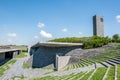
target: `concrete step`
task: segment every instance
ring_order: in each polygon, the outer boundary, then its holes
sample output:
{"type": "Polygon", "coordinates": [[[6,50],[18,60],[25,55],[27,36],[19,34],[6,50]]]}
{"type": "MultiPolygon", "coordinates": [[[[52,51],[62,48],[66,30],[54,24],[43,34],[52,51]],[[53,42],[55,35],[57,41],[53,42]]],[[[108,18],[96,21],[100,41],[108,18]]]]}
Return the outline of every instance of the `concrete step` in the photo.
{"type": "Polygon", "coordinates": [[[106,63],[110,64],[111,66],[115,66],[117,64],[115,63],[110,61],[106,61],[106,63]]]}
{"type": "Polygon", "coordinates": [[[119,62],[120,62],[120,59],[112,59],[119,62]]]}
{"type": "Polygon", "coordinates": [[[102,65],[106,67],[112,66],[110,65],[112,64],[108,64],[107,62],[101,62],[102,65]]]}
{"type": "Polygon", "coordinates": [[[108,60],[110,61],[117,64],[120,64],[120,61],[114,60],[108,60]]]}
{"type": "Polygon", "coordinates": [[[120,57],[115,58],[118,59],[120,60],[120,57]]]}

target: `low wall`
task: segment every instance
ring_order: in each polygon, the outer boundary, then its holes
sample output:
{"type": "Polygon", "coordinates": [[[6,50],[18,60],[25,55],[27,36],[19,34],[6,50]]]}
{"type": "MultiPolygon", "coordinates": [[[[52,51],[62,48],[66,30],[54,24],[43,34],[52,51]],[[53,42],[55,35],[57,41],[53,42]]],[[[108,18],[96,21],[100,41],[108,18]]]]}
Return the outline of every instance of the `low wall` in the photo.
{"type": "Polygon", "coordinates": [[[56,59],[56,69],[59,70],[63,68],[67,65],[69,61],[71,56],[58,56],[57,54],[56,59]]]}
{"type": "Polygon", "coordinates": [[[72,47],[51,47],[39,46],[41,47],[33,48],[30,50],[30,54],[33,55],[29,60],[31,61],[27,61],[29,65],[32,65],[32,67],[37,68],[47,67],[51,68],[55,68],[55,66],[56,60],[55,62],[56,58],[56,54],[60,56],[66,56],[66,54],[67,54],[73,50],[77,48],[81,48],[81,46],[77,47],[79,46],[75,47],[76,46],[72,47]]]}
{"type": "Polygon", "coordinates": [[[15,58],[19,53],[19,51],[15,51],[14,53],[13,51],[13,58],[15,58]]]}

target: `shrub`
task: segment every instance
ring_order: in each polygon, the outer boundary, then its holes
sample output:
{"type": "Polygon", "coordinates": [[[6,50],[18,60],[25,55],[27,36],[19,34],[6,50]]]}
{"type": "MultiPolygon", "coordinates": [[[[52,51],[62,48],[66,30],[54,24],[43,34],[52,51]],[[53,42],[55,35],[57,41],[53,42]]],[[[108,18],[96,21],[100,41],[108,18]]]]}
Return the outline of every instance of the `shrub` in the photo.
{"type": "Polygon", "coordinates": [[[107,37],[103,38],[105,37],[92,36],[94,37],[90,37],[90,39],[88,40],[83,41],[83,45],[84,43],[83,47],[86,49],[93,48],[102,47],[104,45],[109,44],[107,43],[112,42],[110,41],[112,40],[107,37]]]}
{"type": "Polygon", "coordinates": [[[112,42],[115,42],[120,43],[120,36],[118,34],[114,34],[112,37],[112,42]]]}
{"type": "Polygon", "coordinates": [[[77,43],[83,43],[83,47],[84,49],[95,48],[100,47],[109,43],[110,41],[111,43],[111,39],[107,37],[91,36],[93,37],[84,37],[80,38],[74,37],[60,38],[55,39],[53,40],[49,40],[49,42],[64,42],[77,43]]]}

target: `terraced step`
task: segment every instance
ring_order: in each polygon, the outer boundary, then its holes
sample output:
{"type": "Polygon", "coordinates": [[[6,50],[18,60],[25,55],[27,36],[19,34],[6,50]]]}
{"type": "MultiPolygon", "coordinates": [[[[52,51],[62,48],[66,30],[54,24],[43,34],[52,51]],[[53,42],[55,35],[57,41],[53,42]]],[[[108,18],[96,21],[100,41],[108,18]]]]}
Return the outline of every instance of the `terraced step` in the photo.
{"type": "Polygon", "coordinates": [[[120,64],[118,64],[117,67],[117,80],[120,80],[120,64]]]}
{"type": "Polygon", "coordinates": [[[106,63],[110,64],[111,66],[115,66],[117,64],[110,61],[106,61],[106,63]]]}
{"type": "Polygon", "coordinates": [[[112,59],[119,62],[120,62],[120,59],[112,59]]]}
{"type": "Polygon", "coordinates": [[[108,67],[104,76],[102,80],[106,80],[106,78],[110,69],[110,67],[108,67]]]}
{"type": "Polygon", "coordinates": [[[81,80],[87,80],[94,71],[95,70],[91,70],[91,71],[84,75],[85,76],[80,79],[81,80]]]}
{"type": "Polygon", "coordinates": [[[77,74],[73,73],[72,74],[65,76],[64,76],[58,79],[61,80],[67,80],[71,78],[77,74]]]}
{"type": "Polygon", "coordinates": [[[98,68],[90,80],[102,80],[106,72],[107,68],[105,67],[101,67],[99,68],[98,68]]]}
{"type": "Polygon", "coordinates": [[[82,72],[79,73],[68,80],[76,80],[81,77],[81,76],[85,74],[85,71],[84,73],[82,72]]]}
{"type": "Polygon", "coordinates": [[[106,67],[112,66],[111,65],[105,62],[101,62],[101,64],[106,67]]]}
{"type": "Polygon", "coordinates": [[[115,78],[115,66],[111,66],[109,70],[107,75],[106,80],[114,80],[115,78]]]}
{"type": "Polygon", "coordinates": [[[108,60],[110,61],[117,64],[120,64],[120,61],[114,60],[108,60]]]}
{"type": "Polygon", "coordinates": [[[100,64],[96,64],[96,68],[101,67],[106,67],[104,65],[100,64]]]}

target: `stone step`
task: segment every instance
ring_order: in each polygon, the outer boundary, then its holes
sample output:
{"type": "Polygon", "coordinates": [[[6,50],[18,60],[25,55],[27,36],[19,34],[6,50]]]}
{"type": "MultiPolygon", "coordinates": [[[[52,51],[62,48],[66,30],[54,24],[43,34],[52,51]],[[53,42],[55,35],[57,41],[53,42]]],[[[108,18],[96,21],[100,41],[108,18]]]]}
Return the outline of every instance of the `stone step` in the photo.
{"type": "Polygon", "coordinates": [[[112,59],[119,62],[120,62],[120,59],[112,59]]]}
{"type": "Polygon", "coordinates": [[[115,58],[118,59],[120,60],[120,57],[115,58]]]}
{"type": "Polygon", "coordinates": [[[110,61],[106,61],[106,63],[111,64],[109,65],[115,66],[117,64],[110,61]]]}
{"type": "Polygon", "coordinates": [[[108,60],[110,61],[117,64],[120,64],[120,61],[114,60],[108,60]]]}
{"type": "Polygon", "coordinates": [[[100,64],[96,64],[96,68],[99,67],[103,66],[104,68],[104,65],[100,64]]]}
{"type": "Polygon", "coordinates": [[[101,62],[102,65],[106,67],[112,66],[106,62],[101,62]]]}

